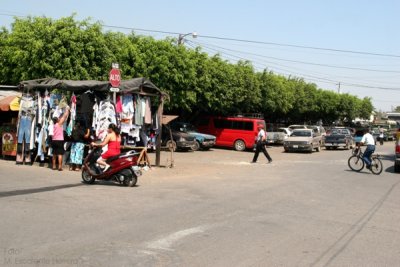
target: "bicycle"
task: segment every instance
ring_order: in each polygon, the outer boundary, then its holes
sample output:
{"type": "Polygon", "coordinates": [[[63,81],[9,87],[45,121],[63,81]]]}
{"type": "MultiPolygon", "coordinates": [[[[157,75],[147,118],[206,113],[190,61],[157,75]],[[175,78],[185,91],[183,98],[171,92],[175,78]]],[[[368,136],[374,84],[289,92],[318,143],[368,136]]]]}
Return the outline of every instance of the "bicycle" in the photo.
{"type": "MultiPolygon", "coordinates": [[[[362,153],[361,149],[362,148],[353,150],[353,154],[348,160],[348,164],[350,168],[354,171],[359,172],[364,168],[365,164],[365,162],[363,158],[363,151],[362,153]]],[[[383,165],[380,159],[380,155],[376,154],[372,154],[374,155],[371,155],[371,165],[369,169],[373,174],[377,175],[381,174],[381,173],[383,169],[383,165]]]]}

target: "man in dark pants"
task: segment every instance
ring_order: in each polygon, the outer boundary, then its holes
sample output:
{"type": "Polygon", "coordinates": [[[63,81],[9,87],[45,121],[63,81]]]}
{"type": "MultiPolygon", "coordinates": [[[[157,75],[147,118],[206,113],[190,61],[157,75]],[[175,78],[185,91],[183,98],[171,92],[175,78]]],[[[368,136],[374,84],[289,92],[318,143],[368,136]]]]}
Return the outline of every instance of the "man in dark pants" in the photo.
{"type": "Polygon", "coordinates": [[[374,153],[375,149],[375,141],[373,136],[370,132],[370,129],[368,129],[365,133],[359,145],[358,144],[358,148],[359,150],[361,145],[366,145],[367,147],[364,152],[363,155],[363,159],[365,162],[367,166],[366,167],[367,169],[371,169],[371,155],[374,153]]]}
{"type": "Polygon", "coordinates": [[[270,163],[272,162],[272,158],[269,155],[265,147],[266,139],[266,133],[264,129],[264,125],[260,124],[258,124],[258,130],[259,130],[256,141],[256,148],[252,163],[256,163],[259,155],[260,151],[262,151],[270,163]]]}

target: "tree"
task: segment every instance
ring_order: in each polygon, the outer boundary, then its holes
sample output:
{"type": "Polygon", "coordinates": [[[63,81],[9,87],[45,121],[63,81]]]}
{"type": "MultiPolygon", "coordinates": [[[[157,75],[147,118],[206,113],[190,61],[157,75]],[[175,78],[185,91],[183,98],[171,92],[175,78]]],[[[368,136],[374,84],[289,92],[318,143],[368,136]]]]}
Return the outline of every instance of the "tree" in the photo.
{"type": "Polygon", "coordinates": [[[306,82],[302,79],[282,76],[267,70],[257,72],[249,61],[240,61],[235,64],[226,61],[219,55],[208,55],[198,47],[193,49],[180,45],[176,45],[176,40],[169,38],[160,40],[131,33],[127,35],[117,32],[105,32],[99,23],[93,23],[89,20],[77,21],[73,16],[55,20],[43,17],[16,18],[9,31],[3,27],[0,31],[0,84],[16,84],[20,81],[48,77],[77,80],[92,79],[106,81],[112,62],[119,62],[123,79],[138,77],[149,77],[159,88],[170,94],[170,100],[165,106],[165,110],[189,118],[203,113],[225,115],[244,113],[263,113],[268,121],[313,122],[322,120],[327,124],[339,119],[349,121],[357,117],[368,118],[373,110],[370,98],[361,99],[348,94],[340,94],[320,89],[314,84],[306,82]]]}

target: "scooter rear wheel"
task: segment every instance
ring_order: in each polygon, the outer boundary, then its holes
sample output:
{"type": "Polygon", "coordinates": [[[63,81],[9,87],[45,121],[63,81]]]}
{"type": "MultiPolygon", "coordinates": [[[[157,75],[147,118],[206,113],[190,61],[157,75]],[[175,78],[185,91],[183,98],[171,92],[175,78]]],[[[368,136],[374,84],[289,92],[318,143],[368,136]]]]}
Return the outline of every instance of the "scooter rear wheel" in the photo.
{"type": "Polygon", "coordinates": [[[93,184],[95,182],[95,178],[91,175],[90,174],[87,169],[82,169],[82,179],[84,183],[89,184],[93,184]]]}
{"type": "Polygon", "coordinates": [[[124,177],[123,184],[125,186],[134,187],[136,185],[137,181],[137,177],[133,171],[129,169],[124,169],[126,170],[122,170],[121,173],[124,177]]]}

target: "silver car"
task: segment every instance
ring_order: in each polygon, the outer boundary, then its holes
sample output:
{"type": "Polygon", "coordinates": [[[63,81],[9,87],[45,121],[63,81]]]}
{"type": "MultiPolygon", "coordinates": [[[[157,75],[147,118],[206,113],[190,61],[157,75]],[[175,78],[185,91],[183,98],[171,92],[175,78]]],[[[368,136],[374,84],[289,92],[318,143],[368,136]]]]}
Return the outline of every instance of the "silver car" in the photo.
{"type": "Polygon", "coordinates": [[[284,142],[284,148],[285,152],[294,151],[304,151],[309,152],[311,153],[314,149],[318,152],[320,152],[322,144],[321,135],[317,134],[314,130],[310,129],[294,129],[290,137],[284,142]]]}

